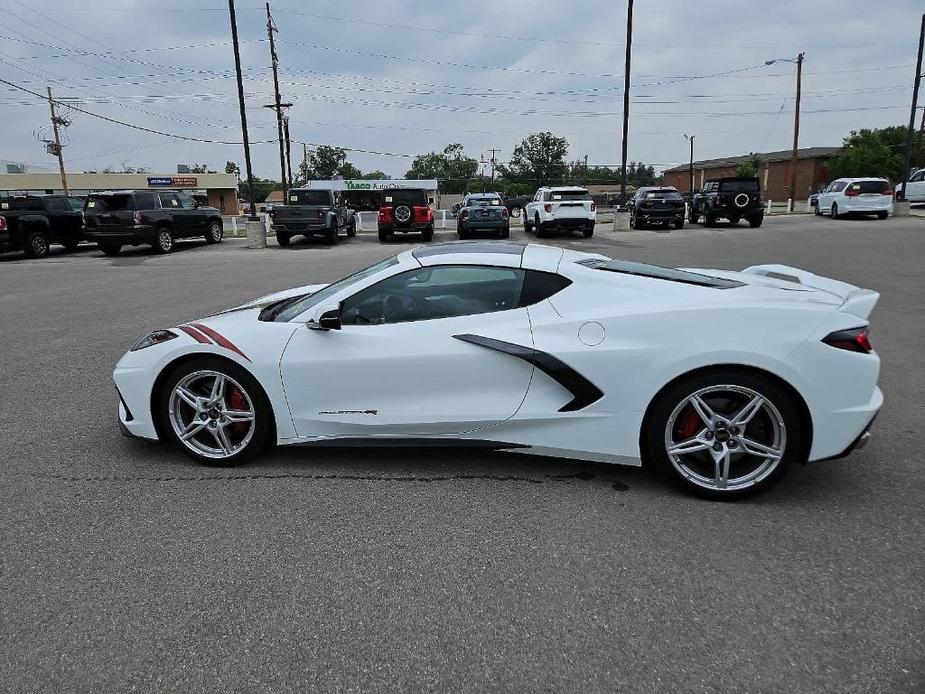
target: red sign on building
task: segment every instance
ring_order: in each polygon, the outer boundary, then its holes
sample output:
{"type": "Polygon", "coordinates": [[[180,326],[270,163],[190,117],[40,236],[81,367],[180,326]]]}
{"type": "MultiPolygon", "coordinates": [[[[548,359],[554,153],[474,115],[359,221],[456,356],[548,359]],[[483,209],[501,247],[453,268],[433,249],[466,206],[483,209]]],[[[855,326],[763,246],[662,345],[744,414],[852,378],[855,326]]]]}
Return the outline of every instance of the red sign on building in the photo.
{"type": "Polygon", "coordinates": [[[198,187],[198,181],[196,176],[177,176],[171,178],[171,185],[175,187],[192,188],[198,187]]]}

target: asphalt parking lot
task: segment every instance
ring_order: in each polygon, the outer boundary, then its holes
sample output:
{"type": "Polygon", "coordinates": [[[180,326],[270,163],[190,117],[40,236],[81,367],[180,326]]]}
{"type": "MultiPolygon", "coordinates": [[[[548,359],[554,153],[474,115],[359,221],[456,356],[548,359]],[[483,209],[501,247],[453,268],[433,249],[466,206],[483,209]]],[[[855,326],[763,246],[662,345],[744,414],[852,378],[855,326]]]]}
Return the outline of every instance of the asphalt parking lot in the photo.
{"type": "MultiPolygon", "coordinates": [[[[848,459],[800,467],[770,493],[743,503],[713,503],[680,495],[637,469],[465,450],[283,449],[234,470],[197,467],[179,452],[119,436],[110,373],[118,357],[148,329],[171,326],[285,287],[332,280],[412,244],[411,240],[383,246],[367,233],[333,247],[298,239],[287,249],[246,250],[237,238],[214,247],[188,242],[166,257],[139,248],[108,259],[93,248],[29,262],[16,255],[0,256],[0,314],[3,318],[0,414],[0,689],[7,691],[590,691],[907,692],[925,690],[925,513],[922,457],[925,218],[835,221],[804,216],[767,219],[765,226],[620,233],[599,229],[593,238],[547,241],[660,264],[733,268],[779,261],[877,290],[883,295],[872,317],[872,338],[883,359],[881,386],[887,398],[869,446],[848,459]]],[[[735,331],[717,315],[716,329],[735,331]]]]}

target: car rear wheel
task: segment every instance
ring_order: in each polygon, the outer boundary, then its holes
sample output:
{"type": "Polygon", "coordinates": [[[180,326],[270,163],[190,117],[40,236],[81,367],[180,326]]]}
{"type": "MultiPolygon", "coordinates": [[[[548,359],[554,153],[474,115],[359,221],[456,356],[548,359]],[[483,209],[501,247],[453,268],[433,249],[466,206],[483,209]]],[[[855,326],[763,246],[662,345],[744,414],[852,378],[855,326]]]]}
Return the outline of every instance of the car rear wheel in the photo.
{"type": "Polygon", "coordinates": [[[164,254],[172,252],[174,248],[174,240],[172,232],[167,228],[159,228],[157,232],[155,239],[152,246],[157,253],[164,254]]]}
{"type": "Polygon", "coordinates": [[[499,234],[499,238],[502,239],[508,239],[510,236],[510,228],[509,226],[505,226],[501,231],[499,234]]]}
{"type": "Polygon", "coordinates": [[[392,237],[392,233],[388,231],[379,229],[378,234],[378,238],[380,243],[386,243],[390,241],[392,237]]]}
{"type": "Polygon", "coordinates": [[[763,215],[758,217],[754,217],[749,219],[748,221],[751,228],[758,228],[762,226],[763,220],[763,215]]]}
{"type": "Polygon", "coordinates": [[[432,223],[424,228],[422,232],[423,240],[426,242],[432,242],[434,235],[434,227],[432,223]]]}
{"type": "Polygon", "coordinates": [[[99,244],[99,248],[105,255],[110,256],[115,256],[119,254],[121,249],[121,245],[117,244],[99,244]]]}
{"type": "Polygon", "coordinates": [[[210,244],[215,244],[221,242],[223,238],[223,225],[221,221],[213,220],[209,224],[205,237],[206,242],[210,244]]]}
{"type": "Polygon", "coordinates": [[[533,232],[533,227],[525,213],[523,219],[523,224],[524,232],[528,234],[533,232]]]}
{"type": "Polygon", "coordinates": [[[683,219],[681,219],[674,222],[674,228],[678,230],[683,229],[685,223],[683,219]]]}
{"type": "Polygon", "coordinates": [[[351,238],[355,237],[357,232],[357,226],[356,217],[352,217],[350,222],[347,228],[347,237],[351,238]]]}
{"type": "Polygon", "coordinates": [[[716,218],[710,213],[708,212],[704,214],[703,227],[710,227],[714,226],[716,222],[716,218]]]}
{"type": "Polygon", "coordinates": [[[35,229],[27,233],[25,240],[25,246],[24,248],[26,256],[30,258],[39,258],[46,257],[50,251],[50,244],[48,235],[43,229],[35,229]]]}
{"type": "Polygon", "coordinates": [[[256,380],[243,369],[227,361],[211,358],[201,358],[182,365],[169,376],[160,395],[159,412],[164,433],[188,455],[202,464],[217,466],[236,465],[250,458],[264,448],[269,439],[272,417],[270,405],[256,380]]]}
{"type": "Polygon", "coordinates": [[[291,241],[291,235],[287,233],[278,231],[276,234],[276,241],[279,246],[288,247],[291,241]]]}
{"type": "Polygon", "coordinates": [[[837,219],[839,217],[839,213],[837,203],[833,203],[831,209],[831,216],[833,219],[837,219]]]}
{"type": "Polygon", "coordinates": [[[888,218],[888,212],[886,211],[882,211],[877,213],[877,217],[882,220],[884,220],[888,218]]]}
{"type": "Polygon", "coordinates": [[[325,229],[324,240],[327,245],[336,245],[338,241],[338,234],[337,227],[335,226],[326,230],[325,229]]]}
{"type": "Polygon", "coordinates": [[[689,492],[716,499],[733,499],[751,495],[767,489],[784,477],[802,452],[802,427],[796,404],[790,394],[774,381],[749,371],[730,370],[708,372],[685,378],[671,385],[657,397],[647,416],[643,439],[648,460],[658,471],[689,492]]]}
{"type": "Polygon", "coordinates": [[[695,211],[692,206],[689,211],[689,222],[692,224],[697,224],[700,219],[700,215],[695,211]]]}

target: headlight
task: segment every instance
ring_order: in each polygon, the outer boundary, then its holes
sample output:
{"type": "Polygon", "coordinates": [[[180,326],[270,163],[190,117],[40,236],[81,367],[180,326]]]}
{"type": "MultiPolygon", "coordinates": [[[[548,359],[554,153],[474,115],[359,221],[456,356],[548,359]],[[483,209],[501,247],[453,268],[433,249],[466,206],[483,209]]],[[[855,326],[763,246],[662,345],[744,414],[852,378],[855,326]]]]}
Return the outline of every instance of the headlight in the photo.
{"type": "Polygon", "coordinates": [[[169,330],[157,330],[150,333],[135,344],[130,351],[136,351],[165,342],[178,337],[177,334],[169,330]]]}

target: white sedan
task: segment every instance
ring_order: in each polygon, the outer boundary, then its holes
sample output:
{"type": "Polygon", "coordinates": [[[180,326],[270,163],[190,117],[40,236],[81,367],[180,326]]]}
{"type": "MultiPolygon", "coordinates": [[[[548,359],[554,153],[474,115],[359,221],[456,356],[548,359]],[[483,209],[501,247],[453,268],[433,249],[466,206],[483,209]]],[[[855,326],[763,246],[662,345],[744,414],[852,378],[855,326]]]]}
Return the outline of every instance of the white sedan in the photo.
{"type": "Polygon", "coordinates": [[[231,465],[249,458],[266,446],[364,441],[368,444],[452,444],[633,465],[650,464],[688,490],[723,499],[754,493],[780,480],[793,464],[843,456],[864,443],[883,398],[877,386],[879,359],[868,341],[868,319],[879,294],[783,265],[754,266],[741,271],[664,268],[558,248],[497,242],[464,242],[410,249],[332,284],[297,287],[210,317],[149,333],[120,360],[114,371],[123,434],[173,443],[204,464],[231,465]]]}
{"type": "Polygon", "coordinates": [[[841,178],[832,182],[818,194],[815,207],[815,215],[828,214],[834,219],[851,214],[875,214],[881,219],[885,219],[893,212],[893,190],[889,180],[881,178],[841,178]]]}

